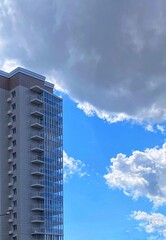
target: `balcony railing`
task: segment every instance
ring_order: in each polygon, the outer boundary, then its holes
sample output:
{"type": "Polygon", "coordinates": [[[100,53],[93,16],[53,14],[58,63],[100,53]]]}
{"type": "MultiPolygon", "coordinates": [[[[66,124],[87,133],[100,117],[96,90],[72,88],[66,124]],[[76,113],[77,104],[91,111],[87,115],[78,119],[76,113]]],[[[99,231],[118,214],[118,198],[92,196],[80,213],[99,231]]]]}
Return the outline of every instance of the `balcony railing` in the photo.
{"type": "Polygon", "coordinates": [[[39,141],[42,141],[44,138],[44,132],[36,131],[32,131],[31,135],[31,139],[39,141]]]}
{"type": "Polygon", "coordinates": [[[36,107],[38,106],[34,107],[31,109],[31,115],[33,115],[39,117],[43,116],[43,109],[40,107],[36,107]]]}
{"type": "Polygon", "coordinates": [[[57,235],[63,235],[63,230],[55,229],[51,229],[51,231],[48,230],[47,232],[47,229],[38,227],[36,227],[32,229],[32,235],[37,234],[48,234],[46,233],[50,234],[51,233],[57,235]]]}
{"type": "Polygon", "coordinates": [[[13,145],[11,145],[8,147],[8,151],[12,151],[13,149],[13,145]]]}
{"type": "Polygon", "coordinates": [[[31,123],[31,127],[35,128],[40,129],[44,127],[43,125],[43,121],[39,119],[35,118],[37,119],[34,119],[31,123]]]}
{"type": "Polygon", "coordinates": [[[14,231],[12,230],[10,230],[9,233],[9,235],[12,235],[14,231]]]}
{"type": "Polygon", "coordinates": [[[14,182],[12,181],[8,183],[8,186],[11,187],[13,186],[14,182]]]}
{"type": "Polygon", "coordinates": [[[9,109],[7,112],[8,115],[12,115],[12,111],[13,113],[12,109],[9,109]]]}
{"type": "Polygon", "coordinates": [[[42,154],[40,154],[42,155],[38,154],[34,156],[31,162],[32,163],[39,164],[43,164],[44,163],[44,159],[42,154]]]}
{"type": "Polygon", "coordinates": [[[13,158],[9,158],[8,161],[8,163],[13,163],[13,158]]]}
{"type": "Polygon", "coordinates": [[[32,168],[31,173],[33,175],[44,175],[44,168],[39,168],[41,167],[37,168],[32,168]]]}
{"type": "Polygon", "coordinates": [[[7,221],[10,223],[11,223],[15,220],[12,218],[11,218],[7,221]]]}
{"type": "Polygon", "coordinates": [[[10,103],[12,101],[12,97],[11,96],[7,98],[7,103],[10,103]]]}
{"type": "Polygon", "coordinates": [[[13,209],[13,207],[11,206],[7,208],[9,209],[7,210],[12,211],[13,209]]]}
{"type": "Polygon", "coordinates": [[[44,92],[42,91],[44,90],[40,87],[36,85],[34,87],[33,85],[30,89],[35,92],[40,93],[44,92]]]}
{"type": "Polygon", "coordinates": [[[44,197],[44,192],[39,192],[41,191],[37,192],[33,192],[32,194],[32,197],[30,198],[35,199],[43,199],[44,197]]]}
{"type": "Polygon", "coordinates": [[[14,195],[13,194],[9,194],[8,197],[8,199],[12,199],[14,195]]]}
{"type": "Polygon", "coordinates": [[[31,151],[38,152],[39,152],[39,153],[44,151],[44,145],[42,144],[33,144],[31,147],[31,151]]]}
{"type": "Polygon", "coordinates": [[[14,174],[13,173],[13,169],[11,169],[8,171],[8,175],[14,174]]]}
{"type": "Polygon", "coordinates": [[[8,127],[12,127],[13,126],[13,122],[11,121],[8,122],[8,127]]]}
{"type": "Polygon", "coordinates": [[[44,222],[44,216],[43,216],[36,215],[32,217],[32,222],[38,222],[39,223],[44,222]]]}
{"type": "Polygon", "coordinates": [[[44,187],[44,181],[40,180],[35,180],[37,181],[34,180],[31,185],[31,187],[36,187],[37,188],[44,187]]]}
{"type": "Polygon", "coordinates": [[[8,139],[11,139],[13,137],[13,133],[9,133],[8,135],[8,139]]]}
{"type": "Polygon", "coordinates": [[[34,104],[40,105],[38,104],[43,104],[43,97],[39,95],[32,95],[30,102],[34,104]]]}
{"type": "Polygon", "coordinates": [[[37,204],[33,204],[32,207],[32,211],[44,211],[44,204],[40,204],[36,203],[37,204]]]}

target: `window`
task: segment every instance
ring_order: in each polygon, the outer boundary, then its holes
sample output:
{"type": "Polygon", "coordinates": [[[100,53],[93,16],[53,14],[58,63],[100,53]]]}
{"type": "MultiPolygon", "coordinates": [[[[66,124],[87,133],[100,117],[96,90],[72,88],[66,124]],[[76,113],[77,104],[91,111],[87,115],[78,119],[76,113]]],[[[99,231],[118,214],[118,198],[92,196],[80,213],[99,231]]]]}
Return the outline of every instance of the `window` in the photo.
{"type": "Polygon", "coordinates": [[[13,218],[17,218],[17,213],[15,211],[13,214],[13,218]]]}
{"type": "Polygon", "coordinates": [[[16,158],[16,152],[13,152],[12,155],[13,158],[16,158]]]}
{"type": "Polygon", "coordinates": [[[12,131],[13,134],[17,133],[16,132],[16,128],[13,128],[12,131]]]}
{"type": "MultiPolygon", "coordinates": [[[[13,206],[16,207],[17,205],[17,201],[15,201],[17,200],[13,201],[13,206]]],[[[14,214],[17,215],[17,213],[14,213],[13,215],[14,217],[14,214]]],[[[14,218],[16,218],[15,216],[14,218]]]]}
{"type": "Polygon", "coordinates": [[[11,94],[13,98],[16,96],[16,92],[14,91],[12,91],[11,94]]]}
{"type": "Polygon", "coordinates": [[[13,103],[12,106],[12,110],[16,109],[16,103],[13,103]]]}
{"type": "Polygon", "coordinates": [[[12,142],[13,146],[16,146],[16,140],[13,140],[12,142]]]}
{"type": "Polygon", "coordinates": [[[16,120],[16,115],[12,116],[12,121],[15,122],[16,120]]]}
{"type": "Polygon", "coordinates": [[[13,225],[13,230],[17,230],[17,225],[13,225]]]}
{"type": "Polygon", "coordinates": [[[13,182],[17,182],[17,177],[15,175],[13,178],[13,182]]]}
{"type": "Polygon", "coordinates": [[[13,170],[16,170],[16,164],[13,165],[13,170]]]}
{"type": "Polygon", "coordinates": [[[14,195],[17,194],[17,189],[15,188],[14,187],[13,192],[14,195]]]}

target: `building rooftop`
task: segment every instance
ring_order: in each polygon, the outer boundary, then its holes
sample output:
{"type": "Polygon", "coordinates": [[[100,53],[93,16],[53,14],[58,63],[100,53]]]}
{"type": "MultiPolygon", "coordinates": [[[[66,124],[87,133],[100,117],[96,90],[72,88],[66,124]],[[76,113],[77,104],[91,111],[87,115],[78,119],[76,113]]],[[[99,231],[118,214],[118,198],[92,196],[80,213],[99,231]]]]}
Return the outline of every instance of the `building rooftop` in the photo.
{"type": "Polygon", "coordinates": [[[51,88],[54,88],[54,84],[53,84],[49,82],[45,81],[46,77],[37,73],[31,71],[20,67],[17,67],[17,68],[10,72],[9,73],[4,71],[0,70],[0,76],[7,77],[5,78],[10,78],[17,74],[17,73],[21,73],[37,79],[43,81],[45,86],[47,86],[51,88]]]}

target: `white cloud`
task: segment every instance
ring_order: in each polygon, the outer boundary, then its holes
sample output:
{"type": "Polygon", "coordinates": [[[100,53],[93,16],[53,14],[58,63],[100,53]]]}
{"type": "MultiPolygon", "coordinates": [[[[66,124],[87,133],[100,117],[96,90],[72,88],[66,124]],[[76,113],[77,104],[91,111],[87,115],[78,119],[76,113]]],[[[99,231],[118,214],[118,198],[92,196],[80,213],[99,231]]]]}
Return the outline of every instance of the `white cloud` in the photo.
{"type": "Polygon", "coordinates": [[[165,131],[165,127],[162,125],[157,124],[157,129],[162,133],[166,132],[165,131]]]}
{"type": "Polygon", "coordinates": [[[129,120],[129,115],[128,117],[125,113],[113,114],[105,112],[106,111],[99,110],[90,104],[86,102],[82,103],[78,103],[77,107],[82,110],[84,111],[87,116],[91,116],[90,117],[95,115],[101,119],[105,120],[110,123],[120,122],[125,120],[129,120]]]}
{"type": "Polygon", "coordinates": [[[1,68],[2,70],[6,72],[10,72],[16,68],[20,65],[18,61],[14,59],[9,59],[11,60],[6,60],[2,63],[1,68]]]}
{"type": "Polygon", "coordinates": [[[160,238],[160,240],[165,240],[166,238],[166,216],[160,213],[155,213],[149,214],[145,212],[139,211],[135,211],[131,216],[131,217],[140,222],[139,227],[144,229],[147,233],[152,234],[155,234],[155,236],[152,235],[151,238],[152,239],[158,239],[159,236],[160,238]]]}
{"type": "Polygon", "coordinates": [[[115,1],[75,0],[70,1],[46,0],[41,1],[1,0],[0,7],[0,39],[1,61],[16,59],[23,66],[31,70],[48,76],[55,72],[55,74],[51,79],[59,87],[70,95],[87,114],[87,110],[110,123],[130,119],[141,122],[145,120],[152,124],[155,122],[159,123],[166,120],[166,103],[165,99],[166,85],[166,52],[164,51],[166,47],[166,4],[165,0],[151,1],[142,0],[138,1],[127,0],[123,2],[119,0],[115,1]]]}
{"type": "Polygon", "coordinates": [[[145,128],[147,131],[154,132],[154,129],[152,125],[150,124],[148,124],[145,128]]]}
{"type": "Polygon", "coordinates": [[[72,157],[69,157],[65,151],[63,153],[63,165],[64,175],[64,179],[65,181],[69,180],[72,176],[76,174],[77,175],[80,177],[82,177],[86,175],[87,175],[87,174],[84,169],[85,168],[85,164],[80,160],[76,160],[72,157]]]}
{"type": "Polygon", "coordinates": [[[130,196],[134,199],[137,199],[142,196],[147,197],[156,207],[161,205],[166,204],[166,161],[166,144],[165,142],[161,148],[154,147],[156,148],[147,149],[143,152],[139,151],[134,151],[131,156],[128,157],[122,153],[118,154],[116,158],[111,158],[111,166],[106,175],[104,175],[106,182],[110,188],[118,188],[123,190],[125,194],[130,196]]]}

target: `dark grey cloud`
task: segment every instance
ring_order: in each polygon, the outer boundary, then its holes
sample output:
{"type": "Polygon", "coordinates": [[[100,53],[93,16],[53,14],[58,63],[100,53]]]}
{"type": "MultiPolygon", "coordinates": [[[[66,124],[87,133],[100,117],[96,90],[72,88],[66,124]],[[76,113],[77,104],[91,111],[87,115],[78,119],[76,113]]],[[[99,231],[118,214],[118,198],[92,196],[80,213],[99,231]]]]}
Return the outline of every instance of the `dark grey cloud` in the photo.
{"type": "Polygon", "coordinates": [[[1,63],[7,59],[16,59],[26,67],[46,75],[55,75],[56,81],[66,89],[72,98],[83,104],[89,103],[93,110],[101,113],[103,112],[110,116],[122,113],[130,118],[138,120],[148,119],[154,121],[161,121],[166,119],[166,103],[165,99],[166,87],[166,14],[166,2],[163,0],[153,1],[141,0],[137,1],[129,0],[124,1],[116,0],[71,0],[67,1],[61,0],[45,0],[27,1],[23,0],[7,1],[2,0],[0,4],[0,41],[1,63]]]}

